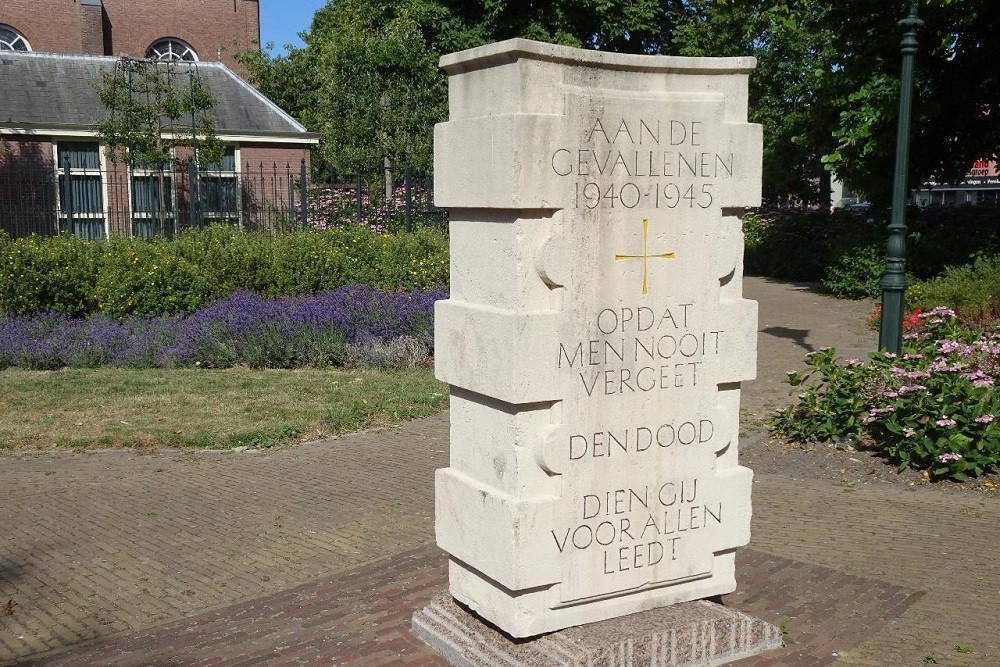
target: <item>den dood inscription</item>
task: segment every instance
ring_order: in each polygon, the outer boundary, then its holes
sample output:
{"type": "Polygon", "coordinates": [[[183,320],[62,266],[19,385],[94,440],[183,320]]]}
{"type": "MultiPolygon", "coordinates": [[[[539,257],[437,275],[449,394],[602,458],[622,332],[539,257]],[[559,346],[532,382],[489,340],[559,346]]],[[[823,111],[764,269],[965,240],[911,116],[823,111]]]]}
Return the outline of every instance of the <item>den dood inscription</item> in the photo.
{"type": "Polygon", "coordinates": [[[583,135],[583,146],[557,148],[552,152],[550,162],[552,170],[557,176],[575,179],[573,201],[576,208],[620,207],[630,209],[640,206],[653,209],[710,208],[715,202],[716,181],[733,178],[735,154],[717,152],[706,146],[704,122],[696,120],[603,118],[597,117],[583,135]]]}
{"type": "Polygon", "coordinates": [[[721,525],[723,520],[723,504],[719,501],[710,501],[700,497],[697,477],[634,488],[619,488],[582,496],[578,524],[550,531],[556,551],[563,553],[601,551],[602,574],[612,575],[676,560],[683,551],[685,537],[695,532],[721,525]]]}
{"type": "Polygon", "coordinates": [[[601,309],[597,314],[595,324],[600,336],[585,340],[558,342],[556,365],[561,372],[569,371],[575,373],[586,396],[639,394],[662,390],[673,390],[698,386],[700,369],[706,357],[719,356],[726,331],[714,329],[695,329],[690,326],[695,312],[694,303],[684,303],[657,309],[647,306],[625,306],[601,309]]]}

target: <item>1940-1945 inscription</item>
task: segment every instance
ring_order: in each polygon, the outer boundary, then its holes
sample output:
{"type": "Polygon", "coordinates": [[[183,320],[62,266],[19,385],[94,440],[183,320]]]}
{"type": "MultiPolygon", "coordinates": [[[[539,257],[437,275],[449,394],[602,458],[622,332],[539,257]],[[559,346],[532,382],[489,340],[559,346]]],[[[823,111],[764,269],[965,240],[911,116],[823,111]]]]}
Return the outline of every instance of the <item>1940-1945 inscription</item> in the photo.
{"type": "Polygon", "coordinates": [[[714,189],[717,180],[733,178],[735,154],[712,151],[705,144],[704,122],[699,120],[602,118],[597,117],[585,134],[581,146],[556,148],[550,156],[551,169],[558,177],[574,177],[573,206],[577,208],[620,207],[630,209],[640,206],[655,209],[671,209],[683,207],[708,209],[715,203],[714,189]]]}

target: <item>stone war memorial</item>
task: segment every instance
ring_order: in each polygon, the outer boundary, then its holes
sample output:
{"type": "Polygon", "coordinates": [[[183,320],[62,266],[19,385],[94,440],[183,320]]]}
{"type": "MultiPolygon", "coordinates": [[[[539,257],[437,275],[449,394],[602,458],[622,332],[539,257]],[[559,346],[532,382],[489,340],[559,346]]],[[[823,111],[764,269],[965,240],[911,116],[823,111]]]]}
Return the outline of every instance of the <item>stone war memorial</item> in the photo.
{"type": "Polygon", "coordinates": [[[449,555],[449,590],[414,615],[413,630],[456,664],[631,664],[719,664],[781,645],[777,628],[704,599],[735,591],[735,550],[750,540],[752,471],[737,464],[741,382],[756,377],[757,302],[742,299],[742,207],[760,205],[762,128],[747,122],[747,86],[753,58],[693,58],[602,53],[516,39],[445,56],[440,63],[449,76],[450,119],[435,129],[435,203],[450,210],[451,296],[436,306],[436,374],[450,385],[450,467],[436,471],[436,541],[449,555]]]}

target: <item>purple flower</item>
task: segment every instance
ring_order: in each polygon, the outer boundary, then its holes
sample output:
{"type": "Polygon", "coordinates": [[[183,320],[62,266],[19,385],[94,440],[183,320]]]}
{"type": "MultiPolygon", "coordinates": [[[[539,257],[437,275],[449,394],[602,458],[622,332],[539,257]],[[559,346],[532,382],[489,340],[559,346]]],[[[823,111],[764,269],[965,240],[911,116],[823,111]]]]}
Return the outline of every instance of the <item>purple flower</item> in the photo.
{"type": "Polygon", "coordinates": [[[34,369],[50,369],[107,365],[138,368],[192,366],[224,367],[241,364],[257,367],[289,367],[336,364],[342,361],[345,343],[387,342],[402,337],[415,338],[430,351],[433,345],[433,302],[448,296],[445,290],[433,290],[398,293],[381,292],[367,286],[349,286],[306,297],[269,299],[249,292],[238,292],[188,316],[128,317],[118,321],[101,315],[79,320],[52,313],[29,317],[0,317],[0,368],[12,366],[34,369]]]}
{"type": "Polygon", "coordinates": [[[938,460],[943,463],[954,461],[959,461],[964,457],[960,454],[956,453],[947,453],[938,456],[938,460]]]}
{"type": "Polygon", "coordinates": [[[953,419],[949,418],[945,415],[943,418],[936,421],[937,426],[942,427],[948,427],[956,425],[958,423],[953,419]]]}
{"type": "Polygon", "coordinates": [[[994,421],[994,414],[988,414],[974,419],[975,422],[981,424],[988,424],[994,421]]]}
{"type": "Polygon", "coordinates": [[[935,317],[946,317],[953,318],[957,316],[954,310],[941,307],[937,307],[929,311],[919,314],[920,319],[925,319],[935,317]]]}
{"type": "Polygon", "coordinates": [[[957,350],[962,346],[959,342],[950,340],[938,340],[938,346],[939,352],[944,354],[948,354],[957,350]]]}

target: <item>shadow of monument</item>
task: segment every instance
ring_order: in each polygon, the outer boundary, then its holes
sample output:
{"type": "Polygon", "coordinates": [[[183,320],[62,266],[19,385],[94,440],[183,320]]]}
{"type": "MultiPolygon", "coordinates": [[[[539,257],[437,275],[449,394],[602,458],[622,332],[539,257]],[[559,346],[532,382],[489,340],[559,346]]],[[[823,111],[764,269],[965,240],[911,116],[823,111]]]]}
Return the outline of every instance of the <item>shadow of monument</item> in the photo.
{"type": "Polygon", "coordinates": [[[761,333],[767,334],[776,337],[790,340],[800,347],[809,352],[815,351],[815,347],[806,341],[810,330],[798,329],[776,326],[772,326],[761,330],[761,333]]]}

